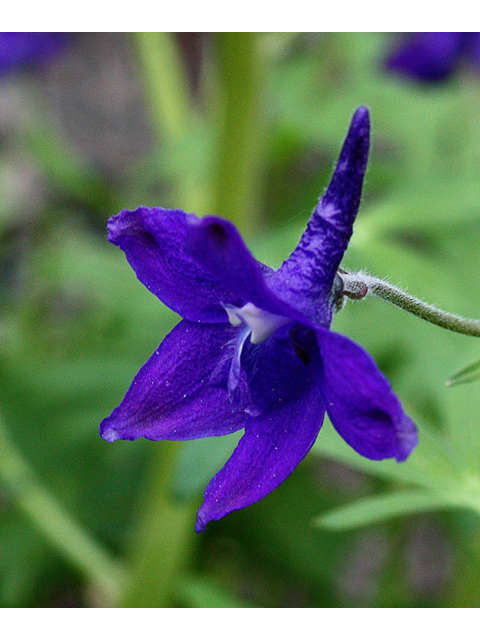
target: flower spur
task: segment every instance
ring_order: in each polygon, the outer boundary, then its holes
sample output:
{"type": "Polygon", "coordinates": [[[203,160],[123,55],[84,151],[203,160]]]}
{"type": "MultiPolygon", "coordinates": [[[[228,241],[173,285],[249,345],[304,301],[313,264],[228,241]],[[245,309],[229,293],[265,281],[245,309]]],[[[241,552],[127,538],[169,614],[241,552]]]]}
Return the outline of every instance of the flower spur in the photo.
{"type": "Polygon", "coordinates": [[[108,220],[108,240],[122,249],[141,283],[183,318],[139,371],[120,405],[100,424],[101,437],[110,442],[120,439],[183,440],[224,435],[241,429],[245,432],[229,460],[208,484],[197,518],[196,531],[203,531],[207,523],[253,503],[270,493],[288,476],[311,449],[327,412],[335,429],[359,454],[375,460],[394,457],[398,462],[406,459],[418,441],[416,428],[371,357],[359,345],[329,329],[334,315],[343,298],[343,284],[338,268],[349,241],[360,202],[369,149],[369,112],[364,106],[356,110],[331,181],[294,252],[276,271],[255,260],[232,223],[212,215],[202,219],[182,211],[140,207],[134,211],[125,210],[108,220]]]}

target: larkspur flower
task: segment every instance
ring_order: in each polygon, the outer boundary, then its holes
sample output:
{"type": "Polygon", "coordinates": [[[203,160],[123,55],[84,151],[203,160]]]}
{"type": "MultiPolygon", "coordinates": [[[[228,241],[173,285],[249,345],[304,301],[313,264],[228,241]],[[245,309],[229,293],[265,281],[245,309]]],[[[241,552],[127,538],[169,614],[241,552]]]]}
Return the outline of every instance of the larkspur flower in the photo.
{"type": "Polygon", "coordinates": [[[455,71],[462,60],[468,60],[470,64],[480,71],[480,33],[472,32],[421,32],[410,34],[388,58],[385,64],[388,70],[406,75],[420,82],[429,83],[441,82],[449,78],[455,71]]]}
{"type": "Polygon", "coordinates": [[[66,34],[57,32],[0,32],[0,75],[14,72],[21,68],[55,56],[64,47],[67,38],[66,34]]]}
{"type": "Polygon", "coordinates": [[[184,440],[221,435],[244,429],[244,434],[228,462],[208,484],[197,518],[196,531],[201,533],[208,522],[252,504],[270,493],[291,473],[310,450],[320,430],[326,410],[335,429],[359,454],[375,460],[392,457],[403,462],[418,442],[416,428],[371,357],[358,344],[330,330],[333,315],[342,298],[342,282],[337,270],[350,238],[360,201],[369,148],[369,112],[362,106],[355,113],[330,185],[318,204],[298,246],[277,271],[255,261],[232,222],[211,215],[202,219],[182,211],[140,207],[134,211],[125,210],[108,220],[108,239],[123,250],[141,282],[167,305],[183,317],[138,373],[121,404],[100,424],[101,437],[110,442],[120,439],[184,440]]]}

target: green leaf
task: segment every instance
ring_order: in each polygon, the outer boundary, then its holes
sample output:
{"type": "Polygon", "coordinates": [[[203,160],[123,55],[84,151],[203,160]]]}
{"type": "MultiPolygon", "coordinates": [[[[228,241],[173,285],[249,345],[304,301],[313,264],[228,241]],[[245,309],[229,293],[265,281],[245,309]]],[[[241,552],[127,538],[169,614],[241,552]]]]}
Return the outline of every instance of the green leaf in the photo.
{"type": "Polygon", "coordinates": [[[480,395],[477,385],[458,384],[445,390],[445,402],[446,428],[444,433],[452,447],[458,454],[461,459],[465,472],[466,477],[470,477],[473,483],[480,484],[480,431],[479,427],[480,419],[480,395]]]}
{"type": "Polygon", "coordinates": [[[330,510],[313,520],[315,526],[336,530],[350,529],[378,523],[397,516],[403,516],[450,507],[452,503],[448,497],[440,494],[416,490],[409,491],[397,491],[390,493],[368,497],[354,502],[342,507],[330,510]]]}
{"type": "Polygon", "coordinates": [[[188,606],[199,608],[243,608],[251,606],[230,593],[217,586],[212,580],[193,576],[185,576],[179,581],[176,591],[178,596],[185,601],[188,606]]]}
{"type": "Polygon", "coordinates": [[[438,178],[427,177],[421,181],[409,183],[402,188],[391,191],[388,196],[368,206],[368,216],[360,216],[356,226],[353,241],[357,243],[359,234],[386,238],[399,231],[420,232],[442,236],[447,231],[455,230],[478,219],[478,184],[476,180],[462,177],[446,180],[439,184],[438,178]]]}
{"type": "Polygon", "coordinates": [[[421,486],[425,488],[437,490],[441,488],[451,490],[453,486],[459,486],[462,482],[462,469],[458,467],[450,449],[443,442],[440,438],[423,427],[420,436],[420,442],[407,461],[399,463],[392,459],[377,461],[364,458],[352,449],[336,432],[326,417],[325,423],[313,448],[315,452],[340,461],[377,477],[389,480],[421,486]]]}
{"type": "Polygon", "coordinates": [[[399,483],[411,485],[413,489],[407,489],[402,493],[386,496],[374,496],[340,509],[322,518],[317,524],[337,529],[354,527],[387,519],[396,515],[407,514],[443,508],[459,507],[470,509],[480,515],[480,475],[463,450],[436,434],[431,433],[424,428],[420,432],[420,443],[406,462],[398,463],[391,459],[379,461],[369,460],[359,455],[342,440],[327,421],[314,446],[313,451],[340,461],[377,477],[399,483]]]}
{"type": "Polygon", "coordinates": [[[446,386],[452,386],[466,383],[471,382],[477,380],[480,376],[480,359],[479,359],[463,367],[455,373],[445,382],[446,386]]]}

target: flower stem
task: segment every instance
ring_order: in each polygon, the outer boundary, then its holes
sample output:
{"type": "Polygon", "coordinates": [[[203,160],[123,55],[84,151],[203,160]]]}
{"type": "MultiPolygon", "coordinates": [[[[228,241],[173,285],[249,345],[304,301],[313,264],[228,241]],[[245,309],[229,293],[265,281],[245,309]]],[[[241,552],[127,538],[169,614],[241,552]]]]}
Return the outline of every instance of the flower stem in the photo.
{"type": "Polygon", "coordinates": [[[147,485],[140,506],[130,562],[132,576],[120,601],[120,606],[130,608],[163,608],[172,605],[172,597],[179,574],[188,562],[194,541],[194,526],[196,505],[189,501],[175,501],[171,495],[171,481],[176,468],[179,450],[183,443],[166,441],[161,443],[150,443],[156,449],[153,454],[152,465],[148,474],[147,485]]]}
{"type": "Polygon", "coordinates": [[[474,337],[480,337],[480,321],[473,319],[469,319],[444,311],[413,296],[403,291],[399,288],[379,278],[361,272],[352,274],[341,271],[340,275],[344,283],[344,293],[348,298],[359,299],[369,295],[383,299],[416,316],[431,323],[451,331],[474,337]]]}
{"type": "Polygon", "coordinates": [[[104,606],[110,606],[117,601],[124,575],[123,569],[98,542],[93,539],[65,510],[39,481],[29,465],[12,441],[4,424],[0,421],[0,476],[6,485],[11,499],[16,505],[59,552],[89,580],[97,597],[104,606]]]}
{"type": "Polygon", "coordinates": [[[174,141],[183,134],[187,126],[191,112],[190,97],[186,75],[178,46],[172,33],[141,32],[135,34],[135,40],[139,56],[140,68],[144,80],[145,92],[149,105],[154,125],[159,139],[166,138],[170,141],[174,141]]]}
{"type": "Polygon", "coordinates": [[[261,173],[261,149],[262,120],[263,62],[260,53],[258,33],[221,33],[217,36],[220,88],[219,113],[216,114],[219,120],[218,131],[216,161],[214,176],[213,213],[227,218],[234,222],[242,234],[250,234],[258,221],[256,217],[261,209],[259,200],[261,173]]]}

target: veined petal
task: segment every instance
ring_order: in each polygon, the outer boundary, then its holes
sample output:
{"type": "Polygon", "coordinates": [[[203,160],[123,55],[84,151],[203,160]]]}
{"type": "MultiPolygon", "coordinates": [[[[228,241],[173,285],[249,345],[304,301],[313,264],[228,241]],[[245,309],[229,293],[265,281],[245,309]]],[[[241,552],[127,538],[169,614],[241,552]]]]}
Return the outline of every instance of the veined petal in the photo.
{"type": "Polygon", "coordinates": [[[133,440],[141,436],[153,440],[182,440],[227,434],[243,428],[246,414],[240,408],[230,403],[225,389],[210,384],[210,375],[223,355],[224,348],[232,341],[235,330],[228,324],[196,324],[183,319],[170,333],[138,373],[121,404],[100,425],[100,435],[109,442],[120,439],[133,440]]]}
{"type": "Polygon", "coordinates": [[[108,221],[108,240],[122,249],[140,281],[164,303],[187,320],[203,322],[225,322],[226,314],[220,303],[242,306],[245,302],[243,297],[225,286],[186,251],[186,236],[191,226],[199,219],[195,216],[179,210],[140,207],[134,211],[124,210],[108,221]]]}
{"type": "Polygon", "coordinates": [[[380,371],[372,358],[359,346],[346,337],[327,330],[320,330],[316,332],[320,356],[316,363],[320,388],[328,415],[334,427],[350,446],[363,456],[377,460],[394,457],[399,462],[405,460],[418,442],[417,430],[413,422],[404,412],[399,400],[393,392],[388,381],[380,371]]]}
{"type": "Polygon", "coordinates": [[[302,393],[296,394],[284,403],[280,397],[274,405],[270,405],[269,410],[257,417],[249,417],[245,426],[245,433],[231,457],[223,468],[212,480],[205,491],[204,502],[197,515],[196,529],[198,533],[202,532],[209,521],[219,519],[231,512],[250,505],[264,497],[280,485],[292,472],[312,447],[323,421],[324,407],[321,397],[310,372],[306,377],[302,393]]]}
{"type": "Polygon", "coordinates": [[[268,280],[268,284],[280,297],[300,311],[307,317],[324,326],[330,326],[333,312],[332,287],[336,273],[353,231],[353,225],[360,203],[363,181],[367,163],[369,147],[369,115],[367,107],[359,107],[354,115],[329,187],[319,202],[309,223],[297,247],[288,259],[268,280]]]}

